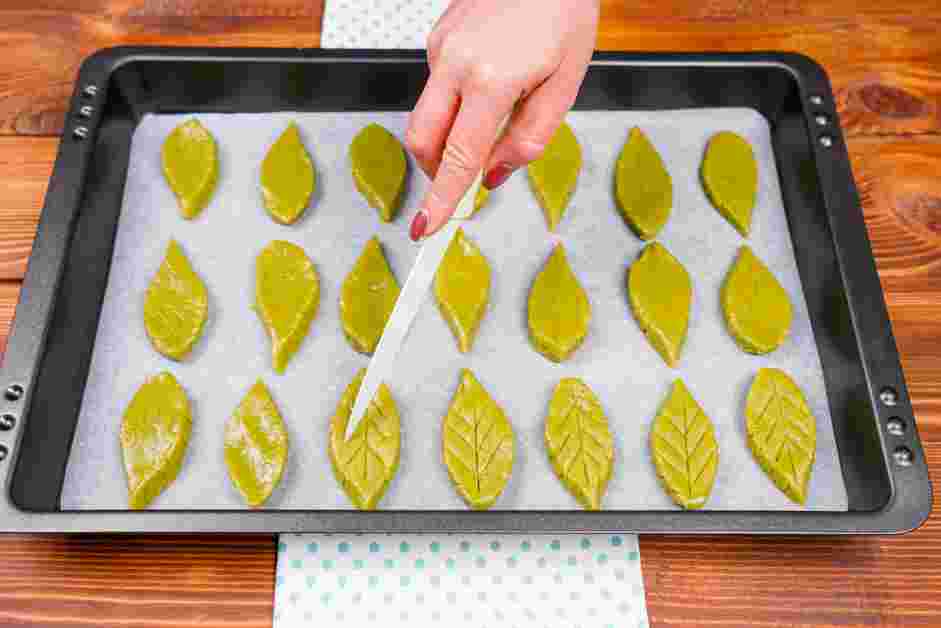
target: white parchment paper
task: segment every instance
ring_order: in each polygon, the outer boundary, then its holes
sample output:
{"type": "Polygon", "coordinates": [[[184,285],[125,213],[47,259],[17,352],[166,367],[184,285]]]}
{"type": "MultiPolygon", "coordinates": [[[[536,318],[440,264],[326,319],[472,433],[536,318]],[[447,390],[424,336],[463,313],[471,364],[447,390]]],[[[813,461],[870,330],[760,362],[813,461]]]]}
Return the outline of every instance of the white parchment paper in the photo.
{"type": "MultiPolygon", "coordinates": [[[[608,509],[675,509],[658,483],[648,449],[648,428],[675,377],[681,377],[716,426],[721,462],[707,510],[797,510],[760,470],[746,444],[743,401],[755,372],[766,365],[785,369],[804,391],[818,424],[817,460],[810,484],[807,509],[846,511],[847,498],[837,455],[820,363],[795,263],[766,120],[751,109],[656,112],[600,111],[569,113],[568,120],[583,147],[584,163],[577,190],[556,234],[550,234],[523,172],[515,175],[466,228],[494,268],[490,307],[470,355],[461,355],[430,294],[401,353],[401,366],[389,383],[403,419],[402,464],[380,507],[387,509],[464,509],[441,462],[440,424],[463,368],[470,368],[507,413],[516,432],[516,456],[512,479],[494,508],[566,510],[579,508],[552,472],[543,445],[544,416],[551,392],[561,377],[578,375],[592,387],[604,406],[615,434],[616,464],[603,506],[608,509]],[[612,196],[613,164],[631,126],[639,125],[662,155],[674,182],[674,213],[658,238],[690,271],[694,292],[690,331],[679,369],[669,369],[648,344],[629,311],[624,274],[644,246],[621,221],[612,196]],[[758,159],[760,188],[749,245],[767,263],[793,300],[795,315],[790,337],[778,351],[763,357],[744,354],[725,331],[718,289],[743,240],[709,203],[699,183],[698,169],[708,137],[722,129],[737,132],[750,142],[758,159]],[[553,365],[530,347],[524,310],[531,282],[559,239],[564,242],[572,264],[592,303],[593,319],[587,340],[567,363],[553,365]]],[[[167,369],[178,377],[193,401],[193,432],[181,474],[151,508],[220,509],[245,507],[227,477],[222,444],[224,423],[254,381],[261,376],[279,404],[290,433],[291,448],[286,473],[267,507],[282,509],[349,508],[349,503],[333,477],[326,451],[327,423],[346,385],[368,359],[349,348],[340,328],[337,305],[340,285],[369,237],[378,235],[401,284],[418,250],[407,238],[407,223],[428,182],[413,164],[403,212],[393,224],[382,223],[354,189],[346,153],[354,134],[368,122],[379,122],[402,138],[407,113],[328,113],[210,114],[197,116],[217,138],[222,168],[213,201],[195,221],[182,220],[160,170],[160,147],[167,134],[188,116],[148,114],[135,132],[114,256],[83,402],[62,494],[65,509],[125,509],[127,500],[118,436],[122,412],[146,377],[167,369]],[[273,373],[267,336],[252,310],[254,259],[272,239],[284,239],[303,246],[321,274],[321,307],[309,334],[283,376],[273,373]],[[141,322],[143,295],[172,237],[179,241],[210,290],[210,319],[203,337],[186,363],[175,364],[153,351],[141,322]],[[297,224],[287,227],[274,223],[263,210],[258,184],[259,166],[268,148],[291,120],[296,121],[318,171],[318,189],[311,208],[297,224]]]]}

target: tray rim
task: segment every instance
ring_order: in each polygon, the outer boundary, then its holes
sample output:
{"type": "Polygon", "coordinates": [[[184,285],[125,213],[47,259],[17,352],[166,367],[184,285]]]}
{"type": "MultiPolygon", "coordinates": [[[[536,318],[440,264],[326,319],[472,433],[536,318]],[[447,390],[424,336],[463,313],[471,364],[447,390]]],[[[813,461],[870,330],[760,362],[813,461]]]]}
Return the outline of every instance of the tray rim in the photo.
{"type": "MultiPolygon", "coordinates": [[[[870,512],[650,511],[488,511],[388,511],[186,510],[26,512],[12,504],[10,488],[23,422],[0,434],[0,442],[11,454],[0,462],[0,532],[137,532],[160,533],[199,532],[260,533],[291,532],[465,532],[594,533],[825,534],[891,534],[908,532],[922,525],[931,511],[932,493],[925,460],[860,205],[840,124],[834,123],[825,130],[833,142],[828,148],[814,141],[814,162],[822,185],[823,199],[856,337],[867,339],[858,345],[873,411],[880,425],[879,438],[885,465],[890,471],[892,497],[883,509],[870,512]],[[910,427],[902,437],[888,434],[884,426],[889,415],[909,418],[910,427]],[[890,459],[889,448],[907,446],[914,456],[910,465],[901,465],[890,459]],[[897,404],[889,407],[880,401],[879,392],[888,385],[897,392],[897,404]]],[[[102,88],[120,66],[137,61],[341,62],[412,63],[425,61],[424,51],[163,47],[125,46],[102,49],[86,58],[80,67],[0,372],[0,390],[17,383],[26,391],[17,401],[0,398],[0,412],[14,413],[28,405],[42,351],[94,142],[75,140],[76,129],[84,126],[90,137],[98,120],[97,110],[88,119],[77,115],[83,105],[100,101],[102,88]],[[97,93],[88,94],[87,86],[96,86],[97,93]]],[[[821,112],[838,122],[830,81],[821,65],[803,54],[785,52],[694,53],[595,52],[593,65],[674,66],[763,66],[783,68],[793,76],[800,90],[809,129],[813,129],[812,116],[821,112]]]]}

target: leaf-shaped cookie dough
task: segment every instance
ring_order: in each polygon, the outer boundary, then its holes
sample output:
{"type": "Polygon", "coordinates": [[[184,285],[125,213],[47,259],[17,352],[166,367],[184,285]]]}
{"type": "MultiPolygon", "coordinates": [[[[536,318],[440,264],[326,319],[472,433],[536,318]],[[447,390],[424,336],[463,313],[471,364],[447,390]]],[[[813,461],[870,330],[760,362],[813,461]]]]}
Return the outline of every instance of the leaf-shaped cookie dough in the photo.
{"type": "Polygon", "coordinates": [[[459,350],[464,353],[469,351],[488,304],[491,278],[491,272],[489,264],[474,242],[465,236],[463,229],[458,229],[436,273],[434,284],[434,292],[440,311],[451,329],[458,343],[459,350]]]}
{"type": "Polygon", "coordinates": [[[381,384],[366,413],[349,440],[345,440],[346,430],[357,395],[366,371],[361,369],[346,389],[330,425],[328,452],[335,475],[348,497],[358,509],[374,510],[385,492],[398,467],[400,452],[400,418],[392,396],[385,384],[381,384]]]}
{"type": "Polygon", "coordinates": [[[568,124],[563,121],[556,131],[540,157],[526,166],[531,187],[544,212],[547,225],[550,231],[554,231],[563,216],[571,196],[574,191],[582,164],[582,153],[578,141],[568,124]]]}
{"type": "Polygon", "coordinates": [[[204,283],[194,270],[177,242],[171,241],[159,269],[146,291],[144,305],[144,322],[146,332],[155,350],[172,360],[181,360],[186,357],[200,336],[207,320],[208,306],[208,293],[204,283]]]}
{"type": "Polygon", "coordinates": [[[749,235],[753,210],[757,197],[757,165],[752,148],[746,140],[734,133],[725,131],[718,133],[712,137],[708,143],[701,166],[700,173],[703,186],[714,207],[745,237],[749,235]]]}
{"type": "Polygon", "coordinates": [[[290,359],[300,346],[318,309],[320,296],[319,278],[313,264],[300,247],[285,241],[272,241],[259,255],[256,261],[256,311],[263,323],[272,341],[273,368],[279,373],[283,373],[290,359]]]}
{"type": "Polygon", "coordinates": [[[341,322],[345,334],[352,347],[360,353],[370,354],[374,352],[400,292],[399,286],[384,255],[379,240],[374,236],[367,243],[342,285],[339,306],[341,322]]]}
{"type": "Polygon", "coordinates": [[[182,216],[187,219],[193,219],[208,204],[215,187],[218,175],[218,160],[216,143],[211,133],[194,118],[175,128],[168,136],[162,145],[162,169],[168,184],[176,196],[182,216]]]}
{"type": "Polygon", "coordinates": [[[460,495],[470,507],[476,510],[485,510],[492,506],[504,488],[512,472],[514,453],[514,438],[511,425],[503,411],[476,379],[470,370],[464,369],[461,375],[461,381],[443,421],[442,431],[444,459],[450,477],[460,495]]]}
{"type": "Polygon", "coordinates": [[[231,481],[249,506],[258,507],[266,501],[278,484],[282,476],[288,454],[289,442],[286,428],[278,408],[263,382],[258,380],[242,400],[226,424],[224,432],[224,457],[231,481]]]}
{"type": "Polygon", "coordinates": [[[778,488],[796,503],[804,504],[807,496],[807,486],[815,459],[816,439],[816,428],[815,421],[801,391],[789,376],[780,370],[771,368],[762,368],[758,372],[750,388],[746,403],[746,427],[749,446],[757,462],[778,488]]]}
{"type": "Polygon", "coordinates": [[[676,503],[686,509],[698,509],[704,507],[712,488],[718,467],[718,445],[715,438],[713,425],[680,379],[676,380],[651,427],[650,436],[650,445],[658,476],[666,491],[676,503]]]}
{"type": "Polygon", "coordinates": [[[404,149],[397,138],[380,125],[373,123],[363,128],[356,136],[350,146],[349,153],[352,172],[356,187],[370,205],[378,211],[382,220],[389,222],[394,218],[399,208],[403,195],[407,171],[407,164],[404,149]]]}
{"type": "Polygon", "coordinates": [[[262,164],[260,174],[260,181],[265,209],[275,221],[286,225],[294,223],[306,209],[316,186],[316,176],[312,161],[302,142],[297,125],[292,122],[271,147],[262,164]]]}
{"type": "Polygon", "coordinates": [[[660,156],[655,148],[639,128],[635,127],[630,130],[628,139],[620,154],[616,165],[615,182],[615,196],[623,218],[640,239],[649,240],[655,237],[666,223],[671,213],[673,190],[671,178],[660,156]]]}
{"type": "Polygon", "coordinates": [[[742,246],[736,259],[728,273],[721,289],[721,303],[727,326],[732,336],[745,352],[756,354],[766,354],[778,348],[786,338],[792,322],[792,306],[786,292],[768,269],[752,252],[747,246],[742,246]]]}
{"type": "Polygon", "coordinates": [[[601,509],[601,501],[613,469],[614,453],[613,440],[608,421],[597,398],[591,389],[578,378],[565,378],[559,382],[550,401],[545,429],[545,444],[552,465],[556,473],[566,487],[587,510],[597,510],[601,509]]]}
{"type": "Polygon", "coordinates": [[[190,402],[184,390],[172,374],[165,372],[145,381],[135,394],[124,413],[120,433],[120,441],[128,485],[128,499],[130,509],[141,509],[150,504],[178,475],[189,440],[192,422],[190,402]]]}
{"type": "Polygon", "coordinates": [[[692,297],[692,284],[688,273],[679,261],[661,244],[654,242],[645,248],[629,270],[627,283],[630,306],[635,318],[651,345],[670,367],[676,367],[687,335],[692,297]]]}
{"type": "Polygon", "coordinates": [[[528,322],[530,338],[535,349],[554,362],[561,362],[568,358],[581,343],[587,334],[591,316],[591,307],[586,294],[569,265],[563,245],[559,242],[544,267],[537,276],[530,291],[528,302],[528,322]]]}

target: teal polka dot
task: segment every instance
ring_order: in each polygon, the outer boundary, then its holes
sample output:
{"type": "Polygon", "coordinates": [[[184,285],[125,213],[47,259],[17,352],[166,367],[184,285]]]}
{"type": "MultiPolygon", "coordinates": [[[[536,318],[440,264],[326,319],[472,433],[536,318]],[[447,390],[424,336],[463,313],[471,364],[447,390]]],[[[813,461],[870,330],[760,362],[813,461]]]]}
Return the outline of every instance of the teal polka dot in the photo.
{"type": "Polygon", "coordinates": [[[475,564],[478,568],[482,568],[486,566],[486,559],[482,556],[478,556],[475,560],[475,564]]]}
{"type": "Polygon", "coordinates": [[[374,588],[378,585],[379,581],[379,580],[378,576],[372,575],[368,577],[368,585],[370,588],[374,588]]]}
{"type": "Polygon", "coordinates": [[[408,587],[409,586],[411,582],[411,578],[408,576],[401,576],[400,579],[400,586],[404,587],[408,587]]]}
{"type": "Polygon", "coordinates": [[[531,545],[529,541],[523,541],[520,546],[522,551],[526,552],[530,551],[531,547],[531,545]]]}
{"type": "Polygon", "coordinates": [[[453,570],[454,569],[456,565],[456,561],[452,558],[448,558],[446,562],[446,565],[449,570],[453,570]]]}
{"type": "Polygon", "coordinates": [[[372,553],[378,553],[381,549],[379,544],[375,542],[371,542],[369,546],[369,552],[372,553]]]}
{"type": "Polygon", "coordinates": [[[338,579],[338,587],[342,589],[346,587],[348,581],[348,577],[346,576],[339,576],[338,579]]]}
{"type": "Polygon", "coordinates": [[[608,555],[605,553],[600,553],[597,557],[597,562],[602,565],[606,564],[608,561],[608,555]]]}
{"type": "Polygon", "coordinates": [[[326,559],[322,561],[322,568],[325,570],[330,570],[333,566],[333,561],[328,559],[326,559]]]}
{"type": "Polygon", "coordinates": [[[283,542],[279,542],[278,545],[278,552],[282,553],[286,552],[287,548],[286,544],[283,542]]]}
{"type": "Polygon", "coordinates": [[[509,556],[506,561],[508,567],[512,568],[516,567],[518,562],[516,557],[514,556],[509,556]]]}
{"type": "Polygon", "coordinates": [[[432,553],[439,553],[440,549],[440,545],[441,544],[436,541],[430,544],[430,549],[432,553]]]}
{"type": "Polygon", "coordinates": [[[550,544],[549,546],[552,551],[559,551],[561,546],[560,541],[558,540],[553,540],[550,544]]]}
{"type": "Polygon", "coordinates": [[[462,541],[460,544],[460,548],[462,552],[467,552],[469,551],[471,546],[469,542],[467,541],[462,541]]]}
{"type": "Polygon", "coordinates": [[[303,565],[303,561],[299,559],[293,559],[291,562],[291,566],[296,569],[300,569],[303,565]]]}
{"type": "Polygon", "coordinates": [[[346,542],[343,542],[338,545],[338,552],[341,553],[348,553],[350,549],[350,544],[346,542]]]}
{"type": "Polygon", "coordinates": [[[622,545],[622,538],[619,536],[612,536],[610,540],[610,544],[615,547],[618,547],[622,545]]]}
{"type": "Polygon", "coordinates": [[[310,542],[306,547],[307,552],[313,554],[318,552],[319,547],[317,543],[315,542],[310,542]]]}
{"type": "Polygon", "coordinates": [[[393,559],[384,559],[384,564],[386,568],[394,568],[395,566],[395,560],[393,559]]]}
{"type": "Polygon", "coordinates": [[[490,549],[493,551],[499,551],[501,545],[499,541],[492,541],[490,544],[490,549]]]}
{"type": "Polygon", "coordinates": [[[399,549],[401,553],[408,553],[410,549],[410,545],[406,542],[404,541],[400,543],[399,549]]]}
{"type": "Polygon", "coordinates": [[[326,592],[321,595],[321,603],[328,606],[332,598],[332,594],[330,592],[326,592]]]}
{"type": "Polygon", "coordinates": [[[637,551],[630,551],[628,555],[628,560],[633,561],[634,561],[638,560],[639,556],[639,555],[637,551]]]}
{"type": "Polygon", "coordinates": [[[362,569],[364,566],[364,561],[361,559],[356,559],[353,561],[353,565],[354,569],[362,569]]]}
{"type": "Polygon", "coordinates": [[[574,555],[570,555],[567,559],[567,563],[568,565],[573,567],[577,565],[577,559],[574,555]]]}
{"type": "Polygon", "coordinates": [[[424,568],[425,566],[425,561],[422,559],[417,559],[415,562],[415,568],[420,570],[424,568]]]}
{"type": "Polygon", "coordinates": [[[308,588],[313,588],[316,584],[316,580],[317,582],[316,576],[306,576],[306,584],[308,588]]]}
{"type": "Polygon", "coordinates": [[[583,538],[580,543],[580,547],[584,550],[590,549],[591,545],[591,541],[587,538],[583,538]]]}

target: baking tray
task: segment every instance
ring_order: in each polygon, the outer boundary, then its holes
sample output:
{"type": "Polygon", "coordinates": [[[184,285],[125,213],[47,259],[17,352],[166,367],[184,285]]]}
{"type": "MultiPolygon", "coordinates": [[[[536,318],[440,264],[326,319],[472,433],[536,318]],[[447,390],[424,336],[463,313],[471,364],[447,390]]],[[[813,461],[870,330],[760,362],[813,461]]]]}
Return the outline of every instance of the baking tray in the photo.
{"type": "Polygon", "coordinates": [[[113,255],[134,131],[146,114],[185,114],[356,111],[407,111],[412,107],[427,76],[423,53],[362,51],[123,48],[101,51],[82,64],[0,376],[3,452],[0,473],[5,490],[0,505],[0,529],[44,531],[219,531],[242,532],[325,531],[481,531],[571,532],[594,531],[749,533],[894,533],[916,528],[928,515],[932,498],[927,472],[826,75],[812,60],[793,54],[596,54],[576,104],[576,111],[645,111],[744,107],[761,113],[769,125],[779,185],[806,305],[817,345],[848,506],[843,512],[616,510],[588,513],[576,510],[504,510],[480,513],[460,510],[389,510],[365,513],[342,510],[66,510],[61,507],[62,488],[74,440],[113,255]]]}

